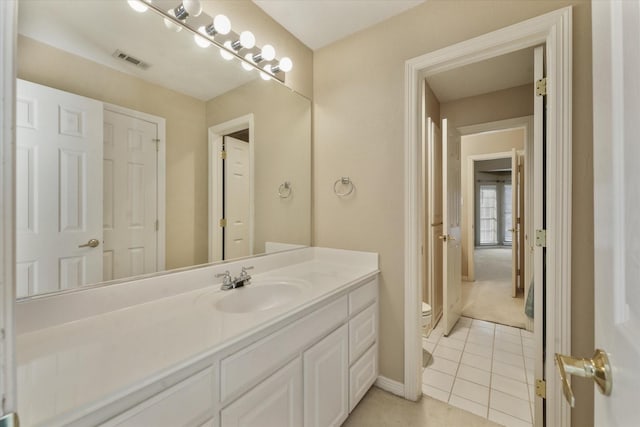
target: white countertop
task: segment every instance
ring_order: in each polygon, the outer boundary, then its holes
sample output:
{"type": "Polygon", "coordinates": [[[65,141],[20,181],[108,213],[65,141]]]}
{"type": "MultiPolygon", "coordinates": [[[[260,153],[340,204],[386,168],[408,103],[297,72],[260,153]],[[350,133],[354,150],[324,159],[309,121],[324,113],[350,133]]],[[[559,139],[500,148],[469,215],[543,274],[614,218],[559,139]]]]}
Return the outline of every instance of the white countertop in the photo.
{"type": "Polygon", "coordinates": [[[213,354],[228,346],[244,340],[276,323],[281,322],[333,295],[344,292],[353,285],[377,273],[377,263],[354,263],[350,265],[330,256],[312,260],[254,275],[255,286],[265,279],[282,277],[307,281],[312,285],[304,288],[300,294],[286,304],[270,309],[253,313],[233,314],[219,311],[214,307],[217,301],[233,292],[243,290],[219,291],[219,284],[170,296],[18,335],[16,341],[18,369],[18,410],[23,426],[37,425],[81,407],[109,398],[135,386],[143,380],[162,375],[178,365],[213,354]]]}

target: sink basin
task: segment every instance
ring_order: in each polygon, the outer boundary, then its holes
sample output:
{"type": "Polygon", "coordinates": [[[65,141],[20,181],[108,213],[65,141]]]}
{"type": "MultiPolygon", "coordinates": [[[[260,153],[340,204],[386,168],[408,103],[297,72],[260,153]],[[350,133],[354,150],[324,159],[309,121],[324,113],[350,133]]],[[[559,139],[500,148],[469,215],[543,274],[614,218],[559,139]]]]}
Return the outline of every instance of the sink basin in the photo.
{"type": "Polygon", "coordinates": [[[270,309],[286,304],[302,294],[302,291],[310,287],[309,283],[301,280],[283,279],[272,280],[266,280],[254,281],[250,284],[240,288],[228,291],[229,295],[222,297],[215,305],[216,309],[229,313],[244,313],[262,311],[270,309]]]}

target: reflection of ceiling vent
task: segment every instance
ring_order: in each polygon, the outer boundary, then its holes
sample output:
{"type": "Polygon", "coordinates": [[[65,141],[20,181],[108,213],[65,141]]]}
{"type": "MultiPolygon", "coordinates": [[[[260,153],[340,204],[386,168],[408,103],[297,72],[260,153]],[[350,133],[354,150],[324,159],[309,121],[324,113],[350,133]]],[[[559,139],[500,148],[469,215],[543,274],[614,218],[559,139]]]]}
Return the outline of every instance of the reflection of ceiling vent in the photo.
{"type": "Polygon", "coordinates": [[[144,70],[148,69],[151,65],[139,59],[129,55],[117,49],[112,56],[119,59],[127,62],[135,66],[144,70]]]}

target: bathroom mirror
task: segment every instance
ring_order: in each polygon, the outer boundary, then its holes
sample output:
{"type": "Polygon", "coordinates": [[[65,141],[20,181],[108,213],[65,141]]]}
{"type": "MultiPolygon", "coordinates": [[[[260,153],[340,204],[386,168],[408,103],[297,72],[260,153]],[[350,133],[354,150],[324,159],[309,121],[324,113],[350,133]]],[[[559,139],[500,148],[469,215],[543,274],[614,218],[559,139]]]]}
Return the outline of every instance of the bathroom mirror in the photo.
{"type": "MultiPolygon", "coordinates": [[[[166,25],[162,17],[151,11],[138,13],[124,0],[21,0],[19,4],[17,134],[17,297],[83,289],[90,285],[114,283],[128,278],[310,244],[310,101],[275,80],[264,81],[255,69],[246,71],[238,59],[224,60],[215,45],[199,46],[190,32],[166,25]]],[[[179,7],[179,1],[155,0],[162,8],[179,7]]],[[[197,18],[202,22],[213,19],[204,14],[197,18]]]]}

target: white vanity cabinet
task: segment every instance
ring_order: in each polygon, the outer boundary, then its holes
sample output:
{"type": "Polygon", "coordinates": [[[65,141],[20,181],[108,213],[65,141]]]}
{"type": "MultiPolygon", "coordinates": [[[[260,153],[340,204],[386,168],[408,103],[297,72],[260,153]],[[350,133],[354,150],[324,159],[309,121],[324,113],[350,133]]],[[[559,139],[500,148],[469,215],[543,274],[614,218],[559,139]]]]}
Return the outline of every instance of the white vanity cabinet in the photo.
{"type": "Polygon", "coordinates": [[[326,427],[340,426],[377,378],[377,306],[378,284],[376,277],[342,297],[318,309],[292,324],[221,360],[221,427],[279,427],[283,426],[326,427]],[[265,378],[266,372],[276,371],[265,378]]]}

